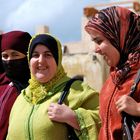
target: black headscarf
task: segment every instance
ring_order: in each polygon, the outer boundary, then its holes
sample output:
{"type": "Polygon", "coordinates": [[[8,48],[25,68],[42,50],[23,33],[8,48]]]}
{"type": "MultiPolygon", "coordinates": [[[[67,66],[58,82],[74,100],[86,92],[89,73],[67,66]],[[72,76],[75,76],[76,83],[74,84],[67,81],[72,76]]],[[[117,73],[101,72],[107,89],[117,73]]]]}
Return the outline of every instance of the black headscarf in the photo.
{"type": "Polygon", "coordinates": [[[2,52],[9,49],[12,49],[24,54],[25,54],[26,57],[24,58],[12,60],[2,60],[2,61],[6,75],[9,79],[13,81],[18,87],[25,88],[28,84],[28,81],[30,77],[30,72],[28,64],[27,53],[28,47],[31,37],[29,33],[22,31],[13,31],[9,32],[2,34],[1,45],[1,50],[2,52]],[[22,86],[23,84],[23,87],[22,86]]]}
{"type": "Polygon", "coordinates": [[[32,53],[34,49],[36,46],[36,45],[41,44],[47,46],[45,47],[49,47],[48,48],[51,52],[52,53],[55,60],[58,66],[58,49],[56,40],[51,36],[49,35],[44,34],[40,34],[38,35],[34,38],[33,38],[31,43],[30,45],[30,49],[29,53],[30,51],[29,57],[29,61],[31,59],[32,55],[32,53]]]}

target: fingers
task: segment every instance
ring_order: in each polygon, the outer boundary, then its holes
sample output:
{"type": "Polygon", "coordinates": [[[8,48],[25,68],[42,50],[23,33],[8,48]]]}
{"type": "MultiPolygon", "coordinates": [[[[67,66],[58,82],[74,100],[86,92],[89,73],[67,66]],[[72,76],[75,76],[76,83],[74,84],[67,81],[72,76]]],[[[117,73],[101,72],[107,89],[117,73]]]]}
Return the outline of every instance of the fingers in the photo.
{"type": "Polygon", "coordinates": [[[63,106],[64,105],[60,105],[56,103],[51,103],[49,107],[48,108],[48,116],[51,120],[56,121],[62,122],[63,121],[62,117],[63,119],[63,115],[65,110],[63,106]]]}
{"type": "Polygon", "coordinates": [[[115,104],[116,104],[116,109],[117,107],[118,112],[121,112],[125,110],[127,106],[128,96],[126,95],[121,96],[118,100],[117,100],[115,104]]]}
{"type": "Polygon", "coordinates": [[[116,104],[116,107],[119,113],[120,112],[125,111],[127,113],[132,115],[135,114],[136,111],[135,111],[137,107],[137,103],[132,97],[125,95],[123,96],[122,96],[117,100],[115,104],[116,104]]]}
{"type": "Polygon", "coordinates": [[[75,114],[75,112],[72,112],[74,111],[66,105],[64,104],[60,105],[56,103],[51,103],[49,107],[48,108],[48,116],[51,120],[59,122],[63,122],[67,123],[68,120],[69,122],[69,118],[72,118],[70,117],[74,114],[73,113],[75,114]]]}
{"type": "Polygon", "coordinates": [[[60,105],[53,103],[52,102],[48,108],[48,114],[52,115],[50,114],[54,113],[55,114],[58,112],[59,108],[58,106],[60,105]]]}
{"type": "Polygon", "coordinates": [[[125,110],[125,105],[121,104],[117,104],[119,105],[116,105],[116,107],[119,113],[120,113],[125,110]]]}
{"type": "Polygon", "coordinates": [[[51,103],[49,107],[48,108],[48,116],[51,120],[55,120],[57,112],[57,111],[56,107],[54,103],[51,103]]]}

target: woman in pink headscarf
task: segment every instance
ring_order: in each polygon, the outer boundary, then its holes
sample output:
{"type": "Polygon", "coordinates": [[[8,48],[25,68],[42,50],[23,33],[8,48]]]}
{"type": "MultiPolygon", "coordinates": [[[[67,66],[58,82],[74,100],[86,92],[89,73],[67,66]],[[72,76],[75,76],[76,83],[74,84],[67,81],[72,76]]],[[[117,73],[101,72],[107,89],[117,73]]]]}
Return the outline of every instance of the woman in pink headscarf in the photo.
{"type": "Polygon", "coordinates": [[[10,111],[15,100],[19,94],[21,90],[27,86],[28,84],[28,80],[30,77],[30,73],[27,58],[26,54],[27,56],[28,45],[31,38],[30,34],[26,32],[20,31],[10,31],[12,32],[5,33],[1,35],[1,57],[0,59],[2,63],[1,64],[3,70],[1,70],[0,77],[0,140],[5,140],[7,135],[9,118],[10,111]]]}
{"type": "MultiPolygon", "coordinates": [[[[122,120],[121,112],[123,111],[131,115],[136,116],[140,116],[140,83],[134,95],[134,99],[128,96],[130,89],[132,85],[137,72],[140,67],[140,33],[139,29],[140,23],[140,18],[138,15],[127,9],[122,7],[117,7],[113,6],[115,7],[110,7],[102,10],[97,13],[96,16],[91,18],[85,27],[86,31],[88,32],[92,39],[97,44],[94,51],[99,54],[103,56],[105,60],[110,67],[110,74],[102,89],[100,93],[100,117],[102,122],[102,126],[100,130],[99,140],[122,140],[122,124],[121,120],[122,120]]],[[[133,140],[140,139],[140,132],[137,127],[133,136],[133,140]]]]}

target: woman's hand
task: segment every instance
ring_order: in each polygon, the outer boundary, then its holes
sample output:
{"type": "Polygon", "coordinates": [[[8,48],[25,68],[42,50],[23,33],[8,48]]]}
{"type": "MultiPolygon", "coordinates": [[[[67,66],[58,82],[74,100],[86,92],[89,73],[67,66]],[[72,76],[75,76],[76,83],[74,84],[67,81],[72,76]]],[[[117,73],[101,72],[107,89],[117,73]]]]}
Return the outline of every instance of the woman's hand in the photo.
{"type": "Polygon", "coordinates": [[[118,112],[122,112],[123,111],[131,115],[136,116],[140,116],[140,103],[137,103],[132,97],[125,95],[121,96],[116,102],[116,106],[118,110],[118,112]]]}
{"type": "Polygon", "coordinates": [[[66,123],[70,125],[76,129],[79,129],[79,125],[77,121],[75,112],[70,108],[64,104],[61,105],[56,103],[51,103],[48,109],[48,115],[51,120],[59,122],[66,123]]]}

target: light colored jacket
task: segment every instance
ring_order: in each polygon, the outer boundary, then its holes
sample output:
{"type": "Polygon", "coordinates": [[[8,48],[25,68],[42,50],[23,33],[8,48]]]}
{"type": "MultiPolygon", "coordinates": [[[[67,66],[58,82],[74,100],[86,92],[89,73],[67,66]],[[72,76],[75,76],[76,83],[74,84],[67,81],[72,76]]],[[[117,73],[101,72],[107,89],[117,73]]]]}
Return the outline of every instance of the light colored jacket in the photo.
{"type": "MultiPolygon", "coordinates": [[[[67,78],[65,76],[62,81],[62,78],[58,85],[59,89],[57,93],[51,94],[52,91],[53,93],[53,89],[52,88],[50,92],[47,93],[51,96],[46,96],[45,98],[40,100],[39,102],[35,104],[31,103],[31,102],[26,95],[26,91],[30,90],[27,87],[26,89],[22,91],[22,93],[17,99],[13,107],[11,112],[9,129],[8,133],[7,140],[56,140],[67,140],[67,129],[65,124],[63,123],[56,122],[52,121],[48,118],[48,115],[47,110],[50,103],[57,103],[58,100],[64,87],[62,85],[60,89],[61,82],[65,83],[67,78]]],[[[80,131],[76,131],[77,135],[79,135],[79,139],[82,140],[97,140],[98,138],[98,134],[100,126],[100,121],[98,113],[99,109],[99,97],[98,93],[83,82],[77,81],[75,81],[72,85],[69,95],[67,96],[65,100],[65,104],[67,105],[74,110],[75,110],[80,127],[80,131]]]]}

